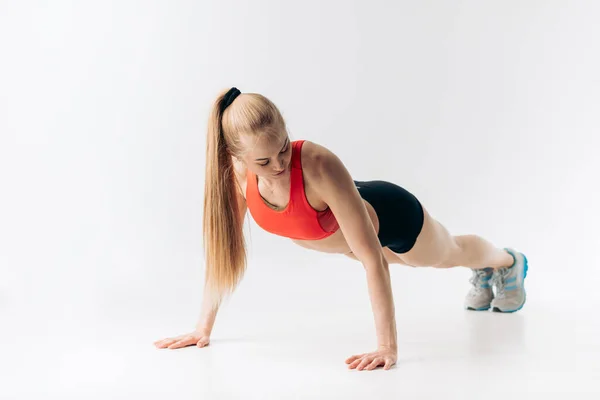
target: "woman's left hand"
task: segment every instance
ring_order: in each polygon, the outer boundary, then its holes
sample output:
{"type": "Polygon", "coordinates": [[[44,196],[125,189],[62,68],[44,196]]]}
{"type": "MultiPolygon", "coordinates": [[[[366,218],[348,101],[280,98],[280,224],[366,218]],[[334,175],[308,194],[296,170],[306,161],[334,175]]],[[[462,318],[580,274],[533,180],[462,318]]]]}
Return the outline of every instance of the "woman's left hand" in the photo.
{"type": "Polygon", "coordinates": [[[345,360],[346,364],[350,364],[348,369],[352,369],[363,370],[361,369],[371,370],[383,364],[385,370],[387,370],[397,362],[397,350],[386,348],[381,348],[374,352],[357,355],[354,355],[345,360]]]}

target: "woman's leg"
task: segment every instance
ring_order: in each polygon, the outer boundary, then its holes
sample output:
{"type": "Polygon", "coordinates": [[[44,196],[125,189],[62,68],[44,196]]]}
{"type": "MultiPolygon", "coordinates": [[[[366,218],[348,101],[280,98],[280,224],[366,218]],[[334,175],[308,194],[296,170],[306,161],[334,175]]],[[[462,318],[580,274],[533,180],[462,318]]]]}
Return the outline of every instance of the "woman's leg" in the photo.
{"type": "Polygon", "coordinates": [[[423,227],[413,247],[407,253],[396,254],[404,264],[415,266],[430,266],[440,268],[447,268],[461,266],[474,269],[510,267],[514,261],[513,257],[506,251],[495,246],[480,236],[474,235],[452,236],[445,227],[431,216],[423,206],[424,218],[423,227]]]}
{"type": "Polygon", "coordinates": [[[486,240],[476,235],[452,236],[444,226],[429,215],[424,208],[424,224],[415,244],[410,251],[398,255],[405,263],[416,266],[431,266],[441,268],[447,268],[459,266],[469,267],[474,271],[471,280],[473,286],[465,298],[465,308],[473,310],[486,310],[491,308],[495,311],[504,312],[512,312],[520,310],[526,301],[526,294],[524,286],[524,280],[527,274],[527,259],[523,254],[511,249],[499,249],[486,240]],[[496,296],[492,291],[492,282],[496,289],[496,296]]]}

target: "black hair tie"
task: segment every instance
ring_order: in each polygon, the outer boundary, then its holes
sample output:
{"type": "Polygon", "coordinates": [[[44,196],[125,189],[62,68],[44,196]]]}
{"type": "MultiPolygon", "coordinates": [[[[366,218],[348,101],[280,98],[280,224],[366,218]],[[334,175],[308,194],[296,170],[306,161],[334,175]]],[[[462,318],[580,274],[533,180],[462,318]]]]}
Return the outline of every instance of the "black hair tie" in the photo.
{"type": "Polygon", "coordinates": [[[232,104],[232,102],[242,93],[236,87],[232,87],[225,95],[221,105],[221,114],[223,113],[228,106],[232,104]]]}

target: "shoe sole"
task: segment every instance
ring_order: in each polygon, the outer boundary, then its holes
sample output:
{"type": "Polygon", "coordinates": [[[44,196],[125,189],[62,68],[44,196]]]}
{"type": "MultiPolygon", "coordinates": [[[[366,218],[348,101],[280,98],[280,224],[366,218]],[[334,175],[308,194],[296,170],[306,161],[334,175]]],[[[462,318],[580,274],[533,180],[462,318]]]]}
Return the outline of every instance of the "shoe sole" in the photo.
{"type": "Polygon", "coordinates": [[[466,310],[475,311],[485,311],[490,309],[490,306],[486,306],[488,307],[475,308],[471,307],[465,307],[466,310]]]}
{"type": "Polygon", "coordinates": [[[522,309],[526,301],[526,293],[524,285],[524,282],[527,275],[528,269],[528,261],[526,256],[522,253],[520,253],[523,257],[524,261],[523,280],[523,284],[524,298],[523,302],[518,308],[511,310],[502,310],[495,306],[492,310],[493,312],[512,313],[513,313],[522,309]]]}

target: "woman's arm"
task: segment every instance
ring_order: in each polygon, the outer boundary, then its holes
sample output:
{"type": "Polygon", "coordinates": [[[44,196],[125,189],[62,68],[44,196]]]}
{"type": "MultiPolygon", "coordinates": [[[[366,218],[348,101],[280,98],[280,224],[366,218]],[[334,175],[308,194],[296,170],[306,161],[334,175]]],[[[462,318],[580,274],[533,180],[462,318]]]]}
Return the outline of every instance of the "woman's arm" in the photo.
{"type": "Polygon", "coordinates": [[[195,329],[197,332],[201,332],[210,337],[218,311],[218,307],[213,308],[209,299],[208,292],[207,290],[204,290],[201,309],[200,317],[195,329]]]}
{"type": "Polygon", "coordinates": [[[370,298],[376,326],[378,348],[383,349],[389,349],[397,353],[397,336],[395,318],[395,311],[388,265],[367,210],[351,176],[342,162],[337,156],[322,146],[317,164],[317,176],[310,185],[314,184],[323,199],[331,209],[353,254],[360,260],[365,268],[370,298]]]}

